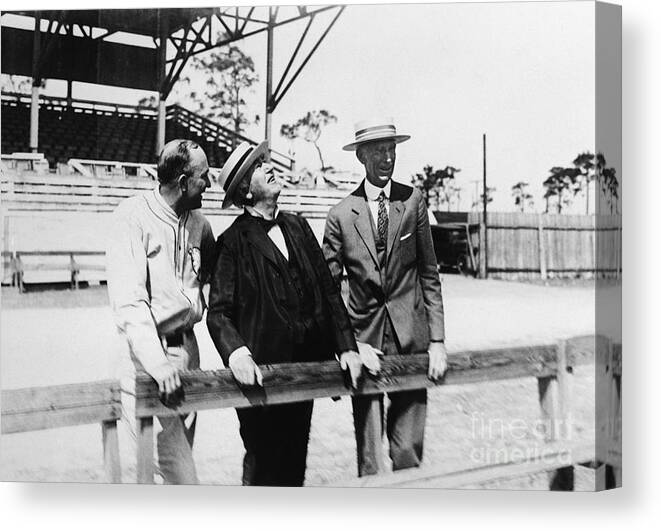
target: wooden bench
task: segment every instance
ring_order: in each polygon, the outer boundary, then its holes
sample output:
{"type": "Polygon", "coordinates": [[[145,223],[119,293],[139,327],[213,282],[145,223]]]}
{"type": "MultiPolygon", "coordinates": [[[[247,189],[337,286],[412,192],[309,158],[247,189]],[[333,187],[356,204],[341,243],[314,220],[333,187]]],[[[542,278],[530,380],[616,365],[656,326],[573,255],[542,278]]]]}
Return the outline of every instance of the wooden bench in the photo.
{"type": "MultiPolygon", "coordinates": [[[[79,285],[81,272],[94,271],[100,271],[105,272],[105,264],[93,263],[86,263],[76,259],[78,257],[102,257],[106,254],[101,251],[16,251],[14,254],[14,261],[13,261],[17,285],[20,293],[25,292],[25,271],[40,271],[50,273],[60,271],[65,271],[69,273],[67,280],[69,282],[71,289],[77,289],[79,285]],[[36,263],[24,258],[40,257],[36,263]],[[52,258],[59,258],[64,260],[58,261],[53,261],[52,258]]],[[[48,281],[52,281],[50,276],[48,281]]]]}
{"type": "Polygon", "coordinates": [[[7,390],[2,390],[1,429],[3,436],[9,434],[63,427],[97,423],[101,423],[104,465],[108,483],[121,483],[121,471],[117,427],[117,420],[121,418],[121,403],[119,382],[111,380],[97,382],[7,390]]]}

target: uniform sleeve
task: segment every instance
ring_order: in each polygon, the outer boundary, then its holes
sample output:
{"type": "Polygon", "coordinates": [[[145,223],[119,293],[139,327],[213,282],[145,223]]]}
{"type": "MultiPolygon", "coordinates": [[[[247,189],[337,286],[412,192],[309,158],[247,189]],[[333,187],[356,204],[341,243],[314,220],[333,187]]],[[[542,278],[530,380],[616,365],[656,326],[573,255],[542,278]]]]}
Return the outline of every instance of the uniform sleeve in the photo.
{"type": "Polygon", "coordinates": [[[444,313],[441,287],[431,233],[427,208],[421,194],[418,194],[416,242],[417,247],[418,269],[428,321],[431,341],[440,341],[445,340],[444,313]]]}
{"type": "Polygon", "coordinates": [[[110,302],[116,324],[119,329],[127,338],[132,352],[142,365],[147,373],[152,374],[155,369],[167,361],[150,307],[150,298],[148,288],[148,270],[146,253],[142,239],[142,231],[138,223],[121,212],[115,212],[106,250],[107,282],[110,302]]]}
{"type": "Polygon", "coordinates": [[[332,209],[326,219],[323,241],[323,254],[329,270],[336,285],[340,288],[344,266],[343,261],[342,236],[338,218],[332,209]]]}

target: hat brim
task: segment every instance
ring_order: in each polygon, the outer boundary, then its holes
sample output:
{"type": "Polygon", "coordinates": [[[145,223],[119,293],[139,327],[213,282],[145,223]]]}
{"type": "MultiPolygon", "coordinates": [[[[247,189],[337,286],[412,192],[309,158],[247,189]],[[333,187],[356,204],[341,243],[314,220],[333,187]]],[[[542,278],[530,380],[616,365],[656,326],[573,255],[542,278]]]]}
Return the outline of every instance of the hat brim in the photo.
{"type": "Polygon", "coordinates": [[[253,149],[251,153],[246,158],[236,172],[225,193],[222,205],[222,209],[226,209],[233,205],[233,198],[238,186],[245,177],[250,168],[259,157],[268,154],[268,141],[263,141],[253,149]]]}
{"type": "Polygon", "coordinates": [[[394,140],[396,144],[402,143],[410,139],[412,137],[409,135],[392,135],[390,136],[386,136],[368,139],[357,142],[355,142],[345,145],[342,149],[345,151],[355,151],[359,145],[368,143],[373,142],[385,140],[394,140]]]}

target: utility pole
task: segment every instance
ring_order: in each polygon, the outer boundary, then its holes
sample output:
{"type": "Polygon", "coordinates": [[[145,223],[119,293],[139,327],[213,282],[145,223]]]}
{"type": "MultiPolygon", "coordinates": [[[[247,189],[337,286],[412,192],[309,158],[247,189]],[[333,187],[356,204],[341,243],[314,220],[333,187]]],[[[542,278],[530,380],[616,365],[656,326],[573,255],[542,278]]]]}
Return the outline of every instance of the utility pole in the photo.
{"type": "Polygon", "coordinates": [[[481,278],[488,278],[488,235],[487,214],[488,194],[486,160],[486,134],[483,134],[483,206],[482,227],[481,227],[483,247],[481,254],[482,258],[480,261],[481,267],[481,278]]]}

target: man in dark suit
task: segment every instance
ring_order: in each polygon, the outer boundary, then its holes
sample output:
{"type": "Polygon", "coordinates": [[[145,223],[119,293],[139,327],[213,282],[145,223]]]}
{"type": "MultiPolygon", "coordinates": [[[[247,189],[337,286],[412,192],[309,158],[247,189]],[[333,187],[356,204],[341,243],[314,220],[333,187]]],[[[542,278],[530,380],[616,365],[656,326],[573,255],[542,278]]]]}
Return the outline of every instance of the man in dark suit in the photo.
{"type": "MultiPolygon", "coordinates": [[[[392,119],[356,123],[355,141],[343,148],[354,152],[365,168],[366,178],[354,192],[331,209],[326,222],[323,251],[332,274],[339,285],[346,269],[349,286],[348,310],[364,364],[373,372],[380,370],[377,354],[391,355],[430,352],[429,378],[435,379],[443,376],[447,365],[447,354],[444,344],[444,315],[440,284],[425,201],[418,190],[392,180],[396,154],[396,144],[409,139],[409,135],[397,135],[392,119]]],[[[422,460],[427,398],[426,389],[389,393],[390,405],[387,414],[387,433],[390,444],[390,454],[394,470],[418,466],[422,460]]],[[[367,437],[382,438],[383,400],[382,395],[378,405],[379,433],[369,433],[373,426],[368,421],[375,405],[372,397],[354,397],[353,405],[358,457],[358,471],[361,476],[379,472],[378,456],[370,454],[367,437]]]]}
{"type": "MultiPolygon", "coordinates": [[[[271,165],[262,161],[269,151],[264,141],[256,148],[245,142],[234,151],[222,169],[219,179],[226,192],[223,208],[233,204],[245,210],[218,239],[218,260],[211,283],[207,322],[210,334],[221,357],[240,385],[262,385],[262,375],[258,365],[264,364],[329,360],[337,353],[341,367],[350,371],[354,387],[362,368],[350,322],[338,288],[331,276],[316,238],[304,218],[279,211],[277,202],[282,187],[271,165]]],[[[301,486],[304,480],[313,401],[296,403],[237,409],[241,435],[246,451],[243,466],[243,485],[301,486]]]]}

